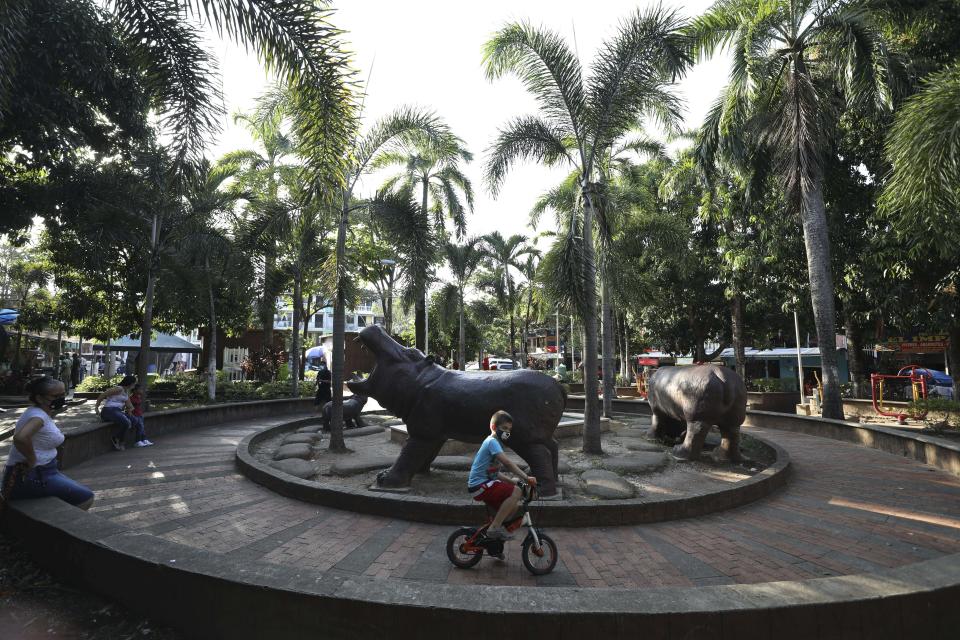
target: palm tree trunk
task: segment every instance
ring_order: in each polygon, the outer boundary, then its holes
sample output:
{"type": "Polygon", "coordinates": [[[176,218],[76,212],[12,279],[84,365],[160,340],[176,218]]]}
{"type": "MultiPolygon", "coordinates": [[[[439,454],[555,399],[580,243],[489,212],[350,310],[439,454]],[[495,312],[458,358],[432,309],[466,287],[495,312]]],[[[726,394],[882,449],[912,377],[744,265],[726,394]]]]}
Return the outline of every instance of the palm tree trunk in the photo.
{"type": "Polygon", "coordinates": [[[208,343],[207,384],[208,399],[212,401],[216,400],[216,374],[217,352],[216,334],[217,332],[217,319],[214,294],[212,280],[210,275],[209,258],[205,256],[205,267],[207,275],[209,313],[209,321],[208,321],[210,333],[208,343]]]}
{"type": "Polygon", "coordinates": [[[608,418],[612,417],[612,402],[615,395],[616,375],[614,368],[614,337],[613,314],[610,302],[611,294],[606,276],[602,275],[602,364],[603,386],[603,415],[608,418]]]}
{"type": "Polygon", "coordinates": [[[343,390],[345,327],[345,302],[340,279],[343,275],[345,256],[345,246],[349,215],[349,194],[344,191],[337,237],[336,255],[337,280],[334,305],[333,326],[333,338],[331,364],[332,399],[329,450],[339,452],[346,451],[343,433],[343,390]]]}
{"type": "Polygon", "coordinates": [[[811,294],[811,298],[821,357],[823,388],[822,414],[824,418],[843,420],[844,416],[839,386],[835,331],[834,289],[830,267],[830,247],[823,196],[823,178],[817,178],[809,190],[804,190],[802,218],[811,294]]]}
{"type": "Polygon", "coordinates": [[[511,359],[515,367],[517,360],[516,356],[515,333],[515,316],[511,311],[510,316],[510,337],[511,359]]]}
{"type": "Polygon", "coordinates": [[[291,349],[291,365],[290,369],[291,375],[291,396],[295,398],[299,398],[299,385],[301,354],[300,355],[301,343],[300,331],[302,296],[302,277],[299,269],[294,277],[293,310],[293,323],[291,336],[292,340],[291,349]]]}
{"type": "Polygon", "coordinates": [[[597,349],[598,345],[597,324],[596,267],[592,226],[595,215],[593,197],[590,186],[585,184],[583,193],[584,201],[584,215],[582,235],[584,262],[583,268],[585,316],[583,320],[584,328],[583,378],[585,395],[584,412],[583,451],[592,454],[602,454],[600,422],[600,409],[598,397],[597,362],[597,349]]]}
{"type": "Polygon", "coordinates": [[[274,336],[274,312],[276,301],[272,283],[275,277],[276,264],[276,260],[271,247],[265,257],[264,270],[264,281],[263,300],[260,319],[263,329],[263,346],[267,348],[272,348],[274,336]]]}
{"type": "Polygon", "coordinates": [[[150,356],[150,342],[152,335],[152,320],[156,275],[155,269],[159,239],[160,222],[159,215],[155,213],[152,220],[151,237],[151,253],[148,266],[147,283],[144,301],[144,310],[141,329],[140,351],[137,366],[137,376],[142,384],[141,391],[144,403],[148,395],[147,375],[150,356]]]}
{"type": "Polygon", "coordinates": [[[529,360],[529,349],[528,345],[529,339],[530,311],[532,304],[532,278],[530,278],[528,283],[527,292],[527,303],[524,321],[523,342],[523,368],[527,368],[529,360]]]}
{"type": "Polygon", "coordinates": [[[851,314],[844,310],[844,331],[847,343],[847,353],[848,367],[852,385],[854,398],[867,398],[870,393],[870,384],[866,373],[867,369],[863,352],[863,329],[854,322],[851,314]]]}
{"type": "Polygon", "coordinates": [[[459,333],[458,356],[458,370],[465,371],[465,326],[464,303],[464,298],[462,289],[461,288],[459,298],[459,333]]]}
{"type": "MultiPolygon", "coordinates": [[[[426,280],[427,274],[412,274],[417,285],[415,311],[415,347],[426,355],[426,280]]],[[[429,184],[428,179],[424,178],[421,180],[422,187],[421,216],[428,216],[428,206],[429,184]]]]}
{"type": "Polygon", "coordinates": [[[731,300],[731,326],[735,360],[735,369],[746,382],[747,377],[746,371],[745,348],[743,334],[743,299],[739,292],[735,292],[731,300]]]}

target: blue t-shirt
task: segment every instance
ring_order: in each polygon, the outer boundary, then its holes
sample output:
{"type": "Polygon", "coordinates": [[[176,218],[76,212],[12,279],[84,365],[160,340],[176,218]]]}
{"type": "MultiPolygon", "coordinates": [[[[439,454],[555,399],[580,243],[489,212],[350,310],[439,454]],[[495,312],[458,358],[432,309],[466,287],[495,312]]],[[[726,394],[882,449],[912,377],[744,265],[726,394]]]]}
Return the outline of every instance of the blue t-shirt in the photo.
{"type": "Polygon", "coordinates": [[[496,456],[504,451],[503,447],[494,434],[490,434],[483,442],[474,459],[468,479],[468,487],[471,488],[493,479],[488,473],[488,468],[494,464],[494,460],[496,456]]]}

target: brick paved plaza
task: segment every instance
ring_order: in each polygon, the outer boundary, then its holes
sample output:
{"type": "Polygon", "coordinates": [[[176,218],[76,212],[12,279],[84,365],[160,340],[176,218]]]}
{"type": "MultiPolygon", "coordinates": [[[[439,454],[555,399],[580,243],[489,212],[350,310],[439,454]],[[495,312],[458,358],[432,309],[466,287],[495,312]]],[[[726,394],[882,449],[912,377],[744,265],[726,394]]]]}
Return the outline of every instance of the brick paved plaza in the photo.
{"type": "Polygon", "coordinates": [[[92,513],[135,531],[218,554],[231,563],[254,559],[304,572],[371,576],[378,579],[473,585],[505,584],[547,587],[560,586],[634,588],[758,583],[868,573],[960,552],[960,479],[935,468],[882,452],[832,440],[774,430],[748,430],[789,450],[794,471],[786,489],[749,506],[703,517],[645,525],[578,529],[548,528],[560,547],[560,563],[552,574],[537,579],[529,575],[519,561],[519,543],[509,545],[506,563],[485,559],[474,570],[454,570],[444,555],[444,543],[452,527],[418,523],[335,510],[284,498],[242,477],[233,466],[237,442],[251,433],[290,418],[237,422],[166,436],[153,447],[103,455],[70,469],[70,475],[94,488],[98,497],[92,513]]]}

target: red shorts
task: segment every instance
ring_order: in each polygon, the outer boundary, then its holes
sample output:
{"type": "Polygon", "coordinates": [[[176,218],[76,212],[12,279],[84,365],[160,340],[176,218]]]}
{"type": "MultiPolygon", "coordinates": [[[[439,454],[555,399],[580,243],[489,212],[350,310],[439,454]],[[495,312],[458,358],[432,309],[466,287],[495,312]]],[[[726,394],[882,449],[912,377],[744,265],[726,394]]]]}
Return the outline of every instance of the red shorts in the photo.
{"type": "Polygon", "coordinates": [[[499,480],[492,480],[481,485],[479,492],[474,494],[474,500],[483,502],[496,510],[501,506],[503,502],[511,496],[515,488],[512,483],[499,480]]]}

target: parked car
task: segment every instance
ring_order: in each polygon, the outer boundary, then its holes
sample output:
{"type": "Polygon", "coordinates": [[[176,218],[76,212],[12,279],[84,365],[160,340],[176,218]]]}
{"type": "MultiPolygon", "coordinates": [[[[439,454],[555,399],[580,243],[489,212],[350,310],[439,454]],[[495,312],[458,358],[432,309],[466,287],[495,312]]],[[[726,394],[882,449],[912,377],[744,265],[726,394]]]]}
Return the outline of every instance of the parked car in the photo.
{"type": "Polygon", "coordinates": [[[489,370],[510,370],[514,369],[514,363],[510,359],[504,358],[489,358],[489,370]]]}
{"type": "Polygon", "coordinates": [[[928,397],[936,397],[948,399],[953,399],[953,381],[951,376],[944,372],[922,367],[906,367],[900,371],[901,376],[907,374],[913,369],[917,374],[922,376],[925,380],[928,397]]]}

